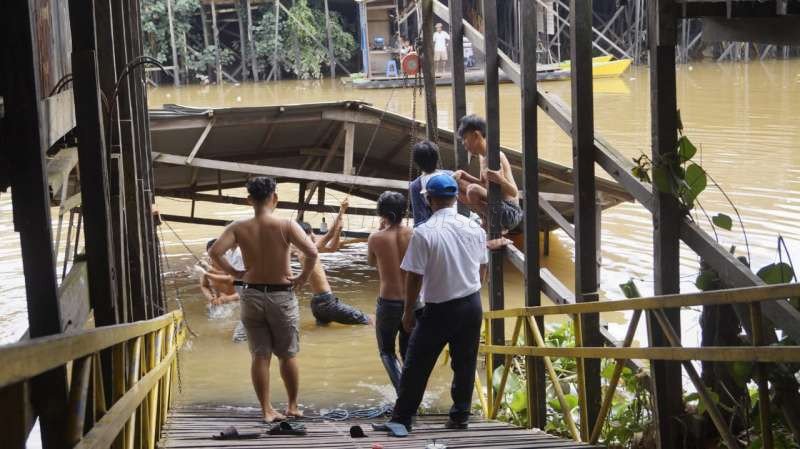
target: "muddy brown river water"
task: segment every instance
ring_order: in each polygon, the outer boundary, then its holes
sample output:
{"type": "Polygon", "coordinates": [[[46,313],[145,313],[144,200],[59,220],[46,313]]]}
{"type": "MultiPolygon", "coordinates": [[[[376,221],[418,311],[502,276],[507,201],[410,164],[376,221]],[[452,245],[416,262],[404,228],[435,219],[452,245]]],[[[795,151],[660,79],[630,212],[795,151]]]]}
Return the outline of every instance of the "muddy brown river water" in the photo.
{"type": "MultiPolygon", "coordinates": [[[[783,235],[793,256],[800,253],[800,125],[800,60],[726,64],[704,63],[678,67],[678,99],[686,134],[698,145],[703,166],[724,188],[742,213],[755,267],[777,260],[776,236],[783,235]]],[[[194,258],[179,240],[185,241],[193,253],[202,256],[206,241],[220,233],[218,228],[197,225],[171,224],[180,239],[167,228],[161,230],[168,252],[167,282],[170,299],[177,291],[186,309],[188,322],[198,335],[181,355],[181,401],[255,405],[248,372],[249,358],[245,345],[230,341],[239,310],[234,306],[225,316],[210,320],[192,268],[194,258]]],[[[394,395],[378,358],[372,327],[315,326],[308,305],[309,294],[303,293],[301,299],[301,403],[314,408],[372,406],[392,399],[394,395]]],[[[152,88],[149,97],[151,109],[170,102],[190,106],[236,107],[359,99],[407,116],[412,114],[411,90],[356,90],[331,82],[286,81],[281,83],[152,88]]],[[[634,277],[644,295],[652,292],[651,218],[639,204],[622,204],[602,214],[602,295],[607,299],[622,298],[618,285],[634,277]]],[[[634,68],[619,79],[595,81],[595,129],[623,153],[632,157],[649,150],[649,81],[646,67],[634,68]]],[[[24,289],[18,239],[13,230],[9,194],[0,197],[0,343],[15,340],[26,328],[24,289]]],[[[373,313],[378,289],[376,272],[366,264],[365,243],[354,243],[339,253],[322,257],[335,292],[345,300],[373,313]]],[[[501,142],[516,149],[520,143],[519,88],[509,84],[501,86],[501,142]]],[[[568,138],[540,112],[539,151],[542,158],[570,166],[571,150],[568,138]]],[[[551,238],[551,254],[542,262],[568,286],[574,285],[573,248],[566,235],[556,231],[551,238]]],[[[426,401],[435,407],[448,405],[449,368],[443,364],[436,369],[426,401]]],[[[232,219],[250,214],[248,208],[198,204],[198,216],[232,219]]],[[[692,291],[699,259],[684,246],[681,257],[682,290],[692,291]]],[[[733,213],[719,192],[711,188],[699,198],[708,213],[733,213]]],[[[451,129],[451,89],[442,87],[437,90],[439,124],[451,129]]],[[[522,279],[509,268],[506,280],[508,306],[522,305],[522,279]]],[[[699,343],[697,315],[689,310],[684,314],[683,336],[688,345],[699,343]]],[[[467,87],[467,109],[479,115],[484,111],[482,86],[467,87]]],[[[745,250],[741,229],[737,225],[732,231],[720,231],[720,242],[745,250]]],[[[165,212],[189,213],[188,202],[159,198],[158,205],[165,212]]],[[[569,101],[569,82],[554,82],[540,85],[569,101]]],[[[372,220],[349,216],[346,228],[370,230],[372,220]]],[[[621,334],[625,314],[604,316],[614,333],[621,334]]],[[[282,185],[278,193],[284,197],[297,195],[292,185],[282,185]]],[[[278,382],[272,387],[276,402],[285,400],[278,382]]],[[[311,222],[319,222],[321,214],[306,213],[311,222]]],[[[423,119],[424,109],[419,104],[418,116],[423,119]]],[[[329,193],[331,205],[338,199],[329,193]]]]}

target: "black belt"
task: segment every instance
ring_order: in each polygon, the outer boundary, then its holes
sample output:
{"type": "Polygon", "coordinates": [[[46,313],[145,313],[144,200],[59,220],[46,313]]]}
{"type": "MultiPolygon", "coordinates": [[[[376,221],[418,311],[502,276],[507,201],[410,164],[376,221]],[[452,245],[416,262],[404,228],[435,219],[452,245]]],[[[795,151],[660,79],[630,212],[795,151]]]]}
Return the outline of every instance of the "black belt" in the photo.
{"type": "Polygon", "coordinates": [[[246,289],[253,289],[261,291],[265,293],[269,292],[292,291],[292,284],[260,284],[244,283],[243,286],[246,289]]]}
{"type": "Polygon", "coordinates": [[[239,280],[234,280],[233,283],[234,286],[243,286],[246,284],[243,281],[239,280]]]}

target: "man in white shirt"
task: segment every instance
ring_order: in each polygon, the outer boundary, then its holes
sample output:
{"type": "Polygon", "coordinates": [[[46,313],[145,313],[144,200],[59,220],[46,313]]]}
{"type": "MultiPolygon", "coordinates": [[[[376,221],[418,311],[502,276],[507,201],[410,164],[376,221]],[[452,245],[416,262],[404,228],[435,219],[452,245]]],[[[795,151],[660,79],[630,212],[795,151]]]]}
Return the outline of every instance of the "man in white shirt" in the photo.
{"type": "Polygon", "coordinates": [[[458,186],[452,176],[441,174],[433,177],[427,182],[426,191],[433,214],[426,222],[415,228],[401,267],[407,273],[405,306],[402,324],[407,331],[413,330],[408,347],[397,400],[388,426],[394,433],[399,424],[410,430],[411,420],[421,402],[431,372],[444,346],[449,344],[454,374],[451,391],[453,402],[446,428],[455,429],[466,429],[471,407],[482,317],[480,291],[488,262],[486,234],[479,225],[460,215],[453,206],[458,195],[458,186]],[[421,314],[415,316],[414,307],[420,292],[427,302],[421,314]]]}
{"type": "Polygon", "coordinates": [[[448,59],[448,51],[447,44],[450,39],[450,35],[445,31],[443,31],[443,26],[440,22],[435,25],[436,30],[433,35],[435,71],[437,74],[446,70],[446,67],[448,59]]]}

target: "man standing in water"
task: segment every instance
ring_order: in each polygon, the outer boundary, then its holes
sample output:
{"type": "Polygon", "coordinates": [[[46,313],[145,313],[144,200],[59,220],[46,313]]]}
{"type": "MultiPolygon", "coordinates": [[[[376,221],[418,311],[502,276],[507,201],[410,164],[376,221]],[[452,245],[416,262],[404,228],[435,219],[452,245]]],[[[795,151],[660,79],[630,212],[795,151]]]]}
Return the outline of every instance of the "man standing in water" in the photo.
{"type": "Polygon", "coordinates": [[[397,356],[395,342],[399,334],[399,345],[400,357],[404,359],[407,348],[409,335],[402,327],[402,317],[404,308],[405,288],[405,275],[400,266],[413,231],[401,223],[406,210],[406,199],[401,193],[388,191],[381,194],[377,202],[377,212],[381,218],[380,229],[369,236],[368,243],[368,264],[377,267],[380,281],[380,291],[377,303],[376,316],[376,334],[379,352],[383,364],[396,391],[399,390],[402,365],[397,356]]]}
{"type": "Polygon", "coordinates": [[[451,392],[453,403],[446,429],[466,429],[471,408],[482,316],[480,290],[488,261],[486,234],[476,223],[461,215],[453,208],[458,192],[458,186],[450,175],[436,175],[427,182],[427,195],[434,214],[427,222],[415,228],[401,266],[407,273],[403,326],[411,335],[401,378],[399,393],[391,419],[385,426],[396,435],[401,437],[411,426],[411,421],[421,402],[431,372],[444,346],[449,344],[453,373],[451,392]],[[425,301],[425,307],[417,318],[414,309],[420,291],[425,301]]]}
{"type": "Polygon", "coordinates": [[[257,177],[249,180],[246,185],[249,194],[248,199],[254,208],[254,218],[236,221],[225,228],[222,234],[209,250],[210,257],[222,270],[244,282],[241,298],[241,316],[245,327],[252,356],[251,377],[266,423],[287,417],[273,409],[270,400],[270,385],[269,370],[271,357],[274,353],[280,361],[280,372],[287,391],[288,401],[286,416],[303,416],[298,406],[299,373],[296,358],[299,348],[299,308],[292,289],[300,289],[307,281],[318,256],[316,248],[300,227],[292,221],[276,217],[273,213],[277,200],[275,180],[269,177],[257,177]],[[301,252],[309,263],[299,275],[293,276],[290,267],[290,248],[291,244],[301,252]],[[224,256],[226,251],[237,245],[241,247],[245,268],[242,272],[234,269],[224,256]]]}
{"type": "Polygon", "coordinates": [[[519,192],[515,182],[510,164],[504,153],[500,152],[500,170],[489,170],[488,166],[486,132],[486,121],[472,113],[462,118],[457,133],[469,155],[479,156],[480,166],[480,178],[476,178],[463,170],[456,171],[453,176],[459,184],[459,201],[465,204],[483,217],[487,217],[488,186],[490,182],[500,184],[503,199],[500,205],[500,221],[502,230],[512,230],[520,224],[523,218],[523,213],[519,203],[519,192]]]}
{"type": "MultiPolygon", "coordinates": [[[[309,260],[300,252],[298,257],[305,270],[309,265],[312,269],[309,280],[312,292],[311,307],[312,313],[319,325],[325,325],[334,322],[351,325],[365,325],[370,323],[369,317],[361,311],[343,302],[333,294],[332,290],[321,261],[317,259],[309,260]]],[[[346,198],[340,205],[339,212],[330,229],[325,235],[318,239],[313,233],[313,229],[308,223],[300,221],[299,224],[304,231],[315,245],[319,253],[330,253],[338,251],[340,246],[339,239],[343,224],[343,216],[349,204],[346,198]]]]}

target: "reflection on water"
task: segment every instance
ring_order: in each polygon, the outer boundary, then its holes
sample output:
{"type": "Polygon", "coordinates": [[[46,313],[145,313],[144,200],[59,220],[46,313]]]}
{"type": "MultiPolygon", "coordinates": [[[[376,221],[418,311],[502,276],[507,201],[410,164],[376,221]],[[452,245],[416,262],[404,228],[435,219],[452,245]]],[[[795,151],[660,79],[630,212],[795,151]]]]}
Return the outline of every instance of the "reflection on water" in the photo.
{"type": "MultiPolygon", "coordinates": [[[[800,216],[800,132],[796,122],[800,106],[800,61],[773,61],[744,64],[700,64],[678,67],[678,100],[687,135],[700,147],[697,157],[738,206],[746,225],[754,266],[759,267],[776,259],[775,242],[778,234],[785,236],[791,252],[797,253],[800,236],[796,223],[800,216]]],[[[189,272],[194,259],[167,227],[162,231],[169,254],[169,284],[178,287],[191,327],[199,336],[181,356],[183,401],[254,404],[248,373],[249,359],[246,346],[230,341],[238,311],[228,318],[209,320],[196,280],[189,272]]],[[[309,406],[372,405],[391,398],[393,394],[377,355],[372,327],[315,326],[308,307],[309,294],[300,294],[302,307],[301,374],[301,401],[309,406]]],[[[408,116],[412,114],[411,90],[353,90],[337,83],[288,81],[277,84],[258,84],[153,88],[150,93],[151,108],[168,102],[186,105],[237,107],[323,101],[361,100],[408,116]]],[[[651,219],[640,205],[624,204],[604,212],[602,226],[602,294],[610,299],[622,297],[618,284],[635,277],[643,294],[652,293],[651,219]]],[[[595,81],[595,118],[597,131],[628,157],[649,151],[649,80],[647,68],[633,68],[624,78],[595,81]]],[[[0,340],[8,342],[24,330],[24,294],[17,238],[12,232],[9,196],[4,194],[0,199],[0,340]]],[[[323,256],[335,292],[346,301],[373,313],[378,289],[376,272],[365,263],[364,243],[356,243],[339,254],[323,256]]],[[[572,149],[566,135],[539,112],[539,149],[540,157],[570,166],[572,149]]],[[[501,142],[518,149],[520,140],[519,89],[509,84],[501,86],[501,142]]],[[[556,232],[551,243],[551,255],[542,262],[567,285],[573,285],[572,244],[564,234],[556,232]]],[[[171,224],[195,254],[202,254],[206,240],[219,234],[219,228],[180,224],[171,224]]],[[[433,405],[448,405],[448,367],[437,367],[427,401],[433,405]]],[[[197,215],[212,218],[239,218],[251,213],[246,207],[198,205],[197,215]]],[[[691,292],[699,260],[684,246],[681,261],[682,289],[691,292]]],[[[521,306],[523,294],[521,278],[510,269],[506,278],[506,299],[508,306],[521,306]]],[[[452,128],[450,88],[440,87],[437,92],[439,122],[443,127],[452,128]]],[[[732,212],[719,192],[711,188],[700,198],[709,215],[732,212]]],[[[482,86],[467,87],[467,111],[482,114],[484,110],[482,86]]],[[[696,314],[684,312],[683,335],[689,345],[699,343],[696,314]]],[[[721,243],[743,249],[745,244],[738,226],[732,231],[720,231],[721,243]]],[[[178,200],[158,200],[163,212],[187,214],[190,204],[178,200]]],[[[569,101],[570,90],[567,81],[540,85],[569,101]]],[[[347,229],[371,229],[374,221],[353,215],[346,224],[347,229]]],[[[625,315],[603,316],[617,335],[623,334],[625,315]]],[[[279,402],[285,398],[275,371],[273,393],[279,402]]],[[[292,186],[281,186],[280,195],[291,198],[297,194],[292,186]]],[[[306,213],[307,220],[318,222],[323,214],[306,213]]],[[[335,192],[328,192],[328,204],[336,204],[335,192]]],[[[416,115],[422,119],[425,111],[420,102],[416,115]]],[[[708,229],[707,221],[701,216],[696,219],[708,229]]]]}

